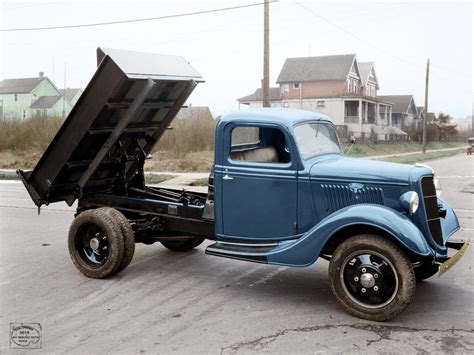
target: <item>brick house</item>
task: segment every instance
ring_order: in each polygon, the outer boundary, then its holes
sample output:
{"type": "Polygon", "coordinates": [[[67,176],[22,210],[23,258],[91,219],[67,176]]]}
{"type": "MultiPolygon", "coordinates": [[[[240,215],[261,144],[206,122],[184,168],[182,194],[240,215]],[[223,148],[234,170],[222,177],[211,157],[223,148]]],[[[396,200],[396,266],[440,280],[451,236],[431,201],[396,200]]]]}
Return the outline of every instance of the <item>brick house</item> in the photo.
{"type": "MultiPolygon", "coordinates": [[[[376,95],[379,85],[373,62],[358,62],[355,54],[325,56],[294,58],[287,58],[277,79],[278,88],[271,88],[270,95],[271,106],[289,107],[313,111],[328,115],[339,128],[345,128],[338,130],[362,139],[370,138],[376,140],[388,140],[393,135],[407,136],[395,127],[389,130],[385,128],[391,125],[392,115],[392,103],[376,95]]],[[[262,107],[261,90],[257,89],[253,94],[238,99],[239,105],[247,105],[251,107],[262,107]]]]}

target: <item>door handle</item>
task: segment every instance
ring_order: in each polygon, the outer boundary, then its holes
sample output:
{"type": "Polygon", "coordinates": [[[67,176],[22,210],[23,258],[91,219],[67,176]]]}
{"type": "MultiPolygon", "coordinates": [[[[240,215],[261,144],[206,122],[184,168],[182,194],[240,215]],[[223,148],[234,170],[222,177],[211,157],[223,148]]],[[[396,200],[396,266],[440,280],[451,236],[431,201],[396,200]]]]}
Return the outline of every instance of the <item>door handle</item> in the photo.
{"type": "Polygon", "coordinates": [[[223,176],[223,180],[227,180],[225,181],[229,180],[233,180],[234,178],[230,176],[227,174],[223,176]]]}

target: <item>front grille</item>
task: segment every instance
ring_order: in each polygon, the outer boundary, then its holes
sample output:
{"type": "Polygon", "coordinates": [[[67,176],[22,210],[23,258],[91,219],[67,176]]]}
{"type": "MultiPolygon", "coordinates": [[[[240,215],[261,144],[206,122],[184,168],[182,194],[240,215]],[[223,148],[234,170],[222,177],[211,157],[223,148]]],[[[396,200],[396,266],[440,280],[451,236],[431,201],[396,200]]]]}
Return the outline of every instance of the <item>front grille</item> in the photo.
{"type": "Polygon", "coordinates": [[[421,179],[421,184],[423,196],[423,203],[426,213],[428,226],[432,237],[438,244],[442,245],[442,234],[441,225],[438,207],[437,202],[436,190],[434,185],[433,176],[426,176],[421,179]]]}
{"type": "Polygon", "coordinates": [[[326,211],[330,212],[334,212],[347,206],[358,204],[367,203],[383,205],[384,204],[383,193],[382,189],[377,187],[364,187],[358,190],[352,189],[347,185],[335,184],[321,184],[321,187],[324,193],[326,204],[326,211]]]}

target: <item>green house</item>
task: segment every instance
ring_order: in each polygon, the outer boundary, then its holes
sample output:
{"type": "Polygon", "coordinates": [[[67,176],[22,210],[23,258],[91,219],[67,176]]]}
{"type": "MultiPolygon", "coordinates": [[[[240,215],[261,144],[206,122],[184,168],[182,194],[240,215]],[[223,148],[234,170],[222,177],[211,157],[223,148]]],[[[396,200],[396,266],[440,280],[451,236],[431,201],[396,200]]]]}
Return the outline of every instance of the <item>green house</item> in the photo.
{"type": "Polygon", "coordinates": [[[49,78],[44,76],[43,72],[40,72],[38,77],[32,78],[6,79],[0,82],[0,118],[23,119],[30,117],[60,116],[64,117],[69,113],[73,106],[69,100],[60,92],[49,78]]]}

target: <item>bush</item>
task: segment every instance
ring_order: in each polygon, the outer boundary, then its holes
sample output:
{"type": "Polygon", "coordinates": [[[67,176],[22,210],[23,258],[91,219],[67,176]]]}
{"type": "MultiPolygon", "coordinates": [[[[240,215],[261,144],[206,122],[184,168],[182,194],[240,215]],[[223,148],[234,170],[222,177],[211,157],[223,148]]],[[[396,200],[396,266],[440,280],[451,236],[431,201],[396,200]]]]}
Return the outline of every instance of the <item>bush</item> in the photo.
{"type": "Polygon", "coordinates": [[[0,119],[0,150],[37,150],[44,151],[55,135],[63,122],[63,119],[59,117],[34,117],[22,120],[12,119],[0,119]]]}
{"type": "Polygon", "coordinates": [[[217,121],[210,117],[201,117],[199,118],[194,118],[176,119],[172,124],[170,129],[166,131],[154,149],[155,152],[164,151],[171,153],[174,157],[179,158],[183,157],[189,153],[207,151],[213,151],[214,147],[214,137],[216,122],[217,121]]]}

